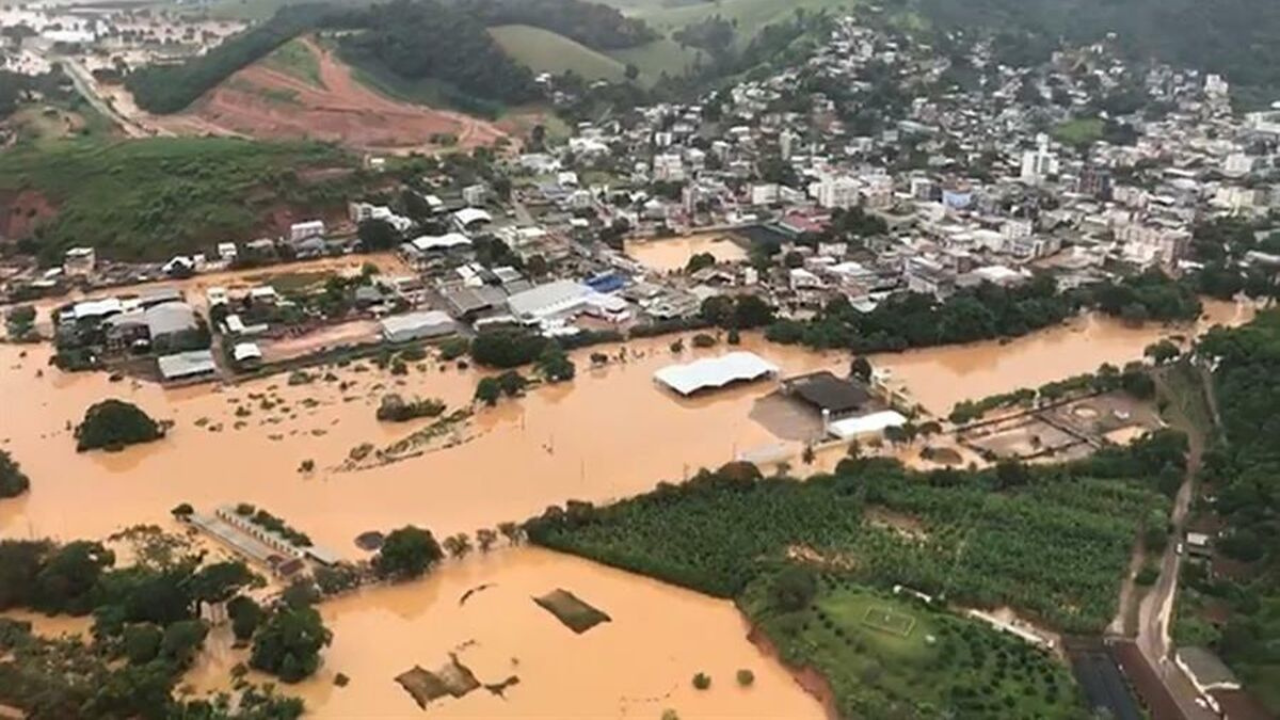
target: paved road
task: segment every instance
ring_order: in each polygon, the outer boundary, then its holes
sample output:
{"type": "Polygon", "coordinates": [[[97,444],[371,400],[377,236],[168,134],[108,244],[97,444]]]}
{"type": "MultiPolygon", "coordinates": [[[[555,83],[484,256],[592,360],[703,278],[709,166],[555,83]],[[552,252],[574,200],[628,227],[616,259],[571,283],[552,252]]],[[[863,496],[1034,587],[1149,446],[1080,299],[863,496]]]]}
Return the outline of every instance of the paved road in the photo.
{"type": "Polygon", "coordinates": [[[1171,517],[1174,541],[1169,543],[1161,559],[1159,578],[1139,605],[1137,647],[1170,693],[1184,717],[1190,720],[1216,720],[1216,715],[1196,704],[1197,693],[1183,674],[1173,663],[1170,623],[1174,607],[1182,556],[1176,551],[1184,530],[1194,491],[1194,478],[1200,466],[1206,440],[1196,429],[1181,409],[1171,405],[1171,426],[1188,434],[1189,444],[1186,475],[1177,495],[1171,517]]]}
{"type": "Polygon", "coordinates": [[[153,133],[119,112],[98,93],[96,81],[88,70],[79,61],[64,57],[61,61],[77,92],[92,106],[101,114],[111,120],[118,126],[130,137],[135,138],[150,137],[153,133]]]}

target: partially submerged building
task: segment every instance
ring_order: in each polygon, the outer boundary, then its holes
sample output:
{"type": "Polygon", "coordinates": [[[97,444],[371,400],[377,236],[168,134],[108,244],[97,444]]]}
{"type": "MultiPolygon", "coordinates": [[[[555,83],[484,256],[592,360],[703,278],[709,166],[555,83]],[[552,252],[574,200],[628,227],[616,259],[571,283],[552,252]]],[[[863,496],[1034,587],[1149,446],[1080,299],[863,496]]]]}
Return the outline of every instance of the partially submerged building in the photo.
{"type": "Polygon", "coordinates": [[[750,382],[777,375],[780,369],[776,366],[751,352],[734,352],[719,357],[707,358],[686,364],[668,366],[655,372],[654,377],[656,381],[683,396],[690,396],[700,391],[723,388],[736,383],[750,382]]]}

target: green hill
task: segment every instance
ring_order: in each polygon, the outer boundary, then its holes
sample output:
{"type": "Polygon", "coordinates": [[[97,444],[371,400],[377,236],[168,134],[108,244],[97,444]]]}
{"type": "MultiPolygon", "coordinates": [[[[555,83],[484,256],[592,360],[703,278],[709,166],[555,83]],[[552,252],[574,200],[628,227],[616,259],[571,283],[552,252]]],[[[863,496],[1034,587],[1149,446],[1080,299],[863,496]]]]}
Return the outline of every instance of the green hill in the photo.
{"type": "Polygon", "coordinates": [[[625,65],[617,60],[563,36],[543,29],[525,25],[507,25],[489,28],[489,33],[509,56],[536,72],[546,72],[558,74],[571,70],[589,80],[599,80],[619,81],[625,78],[625,65]]]}
{"type": "Polygon", "coordinates": [[[765,26],[787,20],[798,10],[814,12],[826,9],[830,11],[848,10],[858,4],[855,0],[724,0],[691,4],[672,5],[655,0],[643,4],[637,3],[625,8],[624,12],[644,20],[660,31],[668,33],[716,15],[736,24],[735,28],[739,46],[747,44],[765,26]]]}

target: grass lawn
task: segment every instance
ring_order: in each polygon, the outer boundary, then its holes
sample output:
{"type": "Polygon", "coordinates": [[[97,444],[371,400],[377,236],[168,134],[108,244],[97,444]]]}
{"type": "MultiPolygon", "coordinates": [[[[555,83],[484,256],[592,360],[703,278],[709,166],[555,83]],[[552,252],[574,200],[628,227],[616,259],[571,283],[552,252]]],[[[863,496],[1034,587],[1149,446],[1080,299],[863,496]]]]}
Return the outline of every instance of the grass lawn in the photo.
{"type": "Polygon", "coordinates": [[[745,45],[766,26],[789,19],[799,8],[811,13],[824,9],[834,11],[850,9],[857,4],[855,0],[728,0],[672,6],[666,6],[659,0],[652,0],[623,10],[629,14],[644,19],[660,31],[669,32],[716,15],[731,21],[737,21],[737,42],[740,47],[745,45]]]}
{"type": "Polygon", "coordinates": [[[1051,134],[1059,142],[1070,145],[1087,145],[1102,138],[1105,124],[1101,118],[1082,118],[1071,120],[1061,123],[1052,130],[1051,134]]]}
{"type": "Polygon", "coordinates": [[[764,629],[788,664],[813,666],[830,680],[841,716],[874,717],[939,717],[950,711],[955,718],[1078,718],[1082,710],[1077,689],[1067,667],[1031,645],[979,623],[912,600],[868,589],[837,578],[822,579],[818,596],[809,610],[786,614],[770,608],[766,580],[753,584],[739,601],[745,612],[764,629]]]}
{"type": "Polygon", "coordinates": [[[266,67],[298,79],[318,88],[324,88],[320,75],[319,61],[307,45],[298,39],[294,39],[278,48],[263,61],[266,67]]]}
{"type": "Polygon", "coordinates": [[[545,72],[560,74],[571,70],[588,80],[607,80],[613,82],[622,81],[625,76],[625,65],[617,60],[561,35],[543,29],[525,25],[505,25],[489,28],[489,33],[509,56],[538,73],[545,72]]]}
{"type": "Polygon", "coordinates": [[[637,47],[612,51],[609,56],[623,65],[633,64],[640,70],[642,82],[650,86],[662,77],[663,73],[674,77],[684,74],[694,63],[697,52],[694,48],[685,48],[669,38],[663,38],[637,47]]]}

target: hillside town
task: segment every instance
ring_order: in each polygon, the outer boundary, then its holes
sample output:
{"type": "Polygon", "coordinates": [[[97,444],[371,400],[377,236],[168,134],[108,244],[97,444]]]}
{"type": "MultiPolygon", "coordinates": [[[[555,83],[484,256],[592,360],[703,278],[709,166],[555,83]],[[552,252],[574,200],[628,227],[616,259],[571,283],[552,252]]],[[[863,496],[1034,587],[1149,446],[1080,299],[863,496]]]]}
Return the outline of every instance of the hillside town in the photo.
{"type": "MultiPolygon", "coordinates": [[[[1219,75],[1124,59],[1111,42],[1056,50],[1048,63],[1023,64],[1006,40],[946,35],[946,46],[923,45],[882,24],[853,16],[828,19],[825,35],[783,68],[762,65],[692,102],[633,106],[555,131],[538,124],[524,139],[436,154],[361,151],[339,211],[274,211],[254,231],[150,262],[122,258],[88,238],[54,255],[0,255],[0,294],[9,344],[51,343],[47,359],[15,348],[13,373],[90,373],[174,412],[172,421],[142,420],[142,440],[87,439],[77,425],[77,452],[159,441],[175,426],[217,459],[223,423],[266,448],[305,447],[304,457],[261,449],[276,472],[264,499],[241,464],[227,474],[235,499],[203,486],[169,512],[185,534],[268,570],[274,584],[320,582],[314,603],[421,576],[446,553],[402,571],[336,543],[353,536],[362,554],[422,530],[379,531],[409,502],[443,524],[464,512],[483,554],[502,536],[513,554],[524,540],[559,552],[647,503],[655,477],[589,485],[641,440],[661,446],[714,424],[720,434],[696,458],[729,464],[657,486],[658,512],[719,493],[774,492],[796,463],[817,479],[790,495],[743,506],[802,501],[791,517],[856,507],[857,537],[843,515],[821,516],[832,547],[790,538],[776,560],[810,572],[791,612],[814,613],[816,628],[837,627],[814,596],[862,597],[848,585],[863,552],[880,585],[855,615],[871,643],[911,639],[926,654],[939,647],[986,668],[985,633],[996,629],[992,661],[1004,708],[1052,708],[1044,717],[1071,717],[1080,700],[1121,718],[1174,718],[1263,718],[1246,686],[1204,641],[1169,637],[1174,619],[1227,627],[1205,586],[1246,576],[1213,500],[1194,485],[1217,408],[1213,392],[1171,410],[1165,394],[1176,382],[1202,382],[1229,353],[1197,355],[1196,339],[1248,321],[1280,295],[1280,110],[1238,114],[1229,82],[1219,75]],[[1126,332],[1126,358],[981,393],[974,387],[928,397],[886,355],[990,340],[992,350],[1054,328],[1092,343],[1096,314],[1126,332]],[[1013,566],[989,549],[966,555],[970,524],[1001,540],[1010,515],[1032,528],[1086,525],[1098,534],[1039,548],[1063,564],[1064,581],[1028,552],[1007,588],[990,579],[1013,566]],[[625,395],[635,406],[627,428],[591,428],[554,399],[529,399],[527,389],[570,381],[574,352],[599,372],[583,417],[625,395]],[[411,460],[440,470],[406,496],[392,466],[411,460]],[[1202,606],[1172,610],[1179,577],[1195,578],[1202,606]],[[261,507],[265,500],[318,528],[324,546],[261,507]],[[471,508],[483,494],[503,495],[502,518],[471,508]],[[1004,503],[995,509],[965,484],[975,477],[1004,503]],[[426,417],[432,421],[395,440],[386,428],[426,417]],[[484,414],[513,397],[537,409],[484,414]],[[363,471],[369,492],[335,478],[363,471]],[[518,476],[520,493],[484,483],[518,476]],[[594,502],[619,502],[617,513],[598,513],[594,502]],[[1247,250],[1215,234],[1244,234],[1247,250]],[[352,505],[334,514],[317,497],[352,505]],[[1006,655],[1021,668],[1006,681],[1006,655]]],[[[420,707],[482,688],[498,698],[520,678],[450,690],[417,664],[394,678],[420,707]]],[[[562,588],[534,599],[577,635],[613,618],[562,588]]],[[[719,599],[784,603],[735,568],[707,581],[688,571],[689,586],[719,599]]],[[[97,42],[93,24],[40,31],[37,48],[97,42]]],[[[1001,715],[985,688],[955,682],[945,702],[1001,715]]],[[[870,717],[901,699],[870,681],[847,704],[870,717]]],[[[539,79],[553,106],[576,108],[592,85],[539,79]]],[[[460,563],[473,548],[467,532],[449,525],[448,556],[460,563]]],[[[457,657],[474,639],[456,645],[441,676],[470,677],[457,657]]],[[[598,541],[583,557],[635,559],[598,541]]],[[[465,577],[456,608],[490,586],[465,577]]],[[[670,474],[686,459],[673,450],[653,467],[670,474]]],[[[43,52],[28,48],[9,62],[34,64],[43,52]]],[[[319,644],[296,681],[317,673],[319,644]]],[[[277,615],[299,609],[272,595],[277,615]]],[[[755,676],[743,668],[736,677],[744,692],[755,676]]],[[[764,556],[743,542],[750,564],[764,556]]]]}
{"type": "MultiPolygon", "coordinates": [[[[804,320],[838,298],[867,313],[889,294],[905,290],[943,301],[959,290],[988,284],[1011,289],[1045,273],[1063,290],[1154,268],[1176,276],[1199,268],[1189,252],[1195,225],[1220,217],[1264,220],[1280,203],[1280,115],[1234,116],[1225,80],[1161,66],[1139,69],[1125,65],[1103,44],[1056,53],[1047,67],[999,65],[990,44],[958,45],[947,56],[844,19],[807,61],[770,77],[742,82],[691,105],[657,105],[599,125],[582,123],[566,141],[481,160],[483,173],[449,166],[372,198],[352,197],[346,218],[295,222],[281,237],[229,238],[205,252],[146,267],[99,261],[92,247],[72,248],[60,268],[13,270],[3,286],[11,300],[89,290],[94,297],[60,309],[58,338],[69,367],[132,350],[163,358],[161,374],[169,381],[214,376],[220,367],[259,370],[271,339],[318,333],[338,338],[315,347],[423,340],[494,326],[527,327],[560,339],[585,332],[688,327],[715,295],[756,295],[785,318],[804,320]],[[269,284],[233,291],[214,284],[194,298],[167,287],[117,299],[99,288],[372,251],[394,251],[400,261],[392,274],[367,274],[342,288],[322,287],[307,297],[284,297],[269,284]],[[208,351],[216,337],[224,358],[208,351]]],[[[1251,250],[1246,264],[1274,276],[1280,253],[1251,250]]],[[[396,160],[372,156],[367,163],[377,173],[396,160]]]]}

